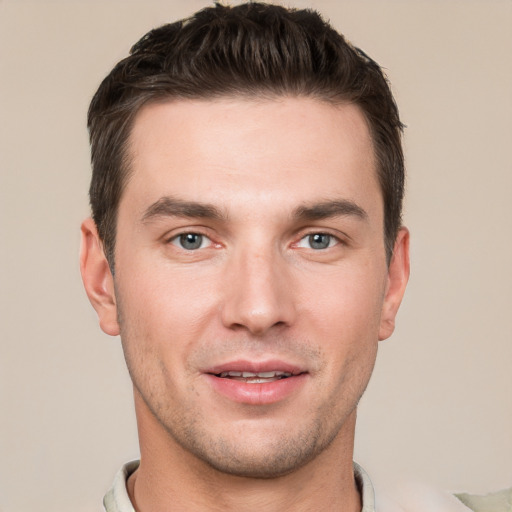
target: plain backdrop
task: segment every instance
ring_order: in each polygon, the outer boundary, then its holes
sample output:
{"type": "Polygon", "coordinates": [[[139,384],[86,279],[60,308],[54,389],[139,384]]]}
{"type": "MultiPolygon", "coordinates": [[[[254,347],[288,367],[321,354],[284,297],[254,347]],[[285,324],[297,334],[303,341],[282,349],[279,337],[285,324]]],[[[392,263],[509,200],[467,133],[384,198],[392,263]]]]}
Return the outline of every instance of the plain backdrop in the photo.
{"type": "MultiPolygon", "coordinates": [[[[508,0],[418,0],[296,1],[294,6],[317,8],[342,32],[386,68],[407,128],[405,138],[408,178],[405,222],[412,231],[412,275],[394,337],[381,344],[376,369],[360,408],[355,457],[376,479],[402,474],[444,489],[483,493],[512,485],[512,314],[512,2],[508,0]]],[[[102,334],[84,292],[78,270],[79,224],[88,213],[89,154],[85,121],[88,104],[101,79],[140,36],[152,27],[190,14],[207,3],[193,0],[97,1],[0,0],[0,227],[1,231],[0,292],[0,511],[9,512],[100,511],[102,497],[122,463],[139,456],[130,385],[118,339],[102,334]]]]}

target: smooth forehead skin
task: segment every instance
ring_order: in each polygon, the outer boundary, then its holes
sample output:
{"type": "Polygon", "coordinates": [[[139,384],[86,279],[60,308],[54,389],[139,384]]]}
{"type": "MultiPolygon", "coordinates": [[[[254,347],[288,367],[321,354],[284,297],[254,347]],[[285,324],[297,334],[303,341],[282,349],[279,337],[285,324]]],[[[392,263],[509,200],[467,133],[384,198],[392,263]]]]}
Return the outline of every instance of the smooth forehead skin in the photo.
{"type": "MultiPolygon", "coordinates": [[[[149,202],[158,200],[160,196],[174,195],[179,191],[180,198],[196,199],[222,205],[234,219],[238,216],[260,218],[271,205],[273,214],[279,210],[284,216],[300,203],[340,197],[359,203],[361,192],[378,186],[371,139],[364,117],[356,106],[347,104],[337,106],[307,98],[284,98],[263,101],[226,98],[214,101],[177,101],[146,106],[137,116],[130,138],[129,157],[131,169],[144,170],[131,174],[119,210],[128,196],[132,205],[131,211],[141,215],[149,202]],[[356,180],[340,182],[339,171],[345,167],[356,167],[360,169],[356,180]],[[211,182],[203,180],[205,172],[215,181],[215,176],[222,177],[222,188],[213,187],[211,182]],[[294,183],[293,194],[289,187],[291,179],[294,183]],[[130,190],[137,190],[136,196],[131,194],[130,190]]],[[[372,217],[379,218],[382,214],[382,199],[379,191],[379,199],[364,207],[372,217]]]]}

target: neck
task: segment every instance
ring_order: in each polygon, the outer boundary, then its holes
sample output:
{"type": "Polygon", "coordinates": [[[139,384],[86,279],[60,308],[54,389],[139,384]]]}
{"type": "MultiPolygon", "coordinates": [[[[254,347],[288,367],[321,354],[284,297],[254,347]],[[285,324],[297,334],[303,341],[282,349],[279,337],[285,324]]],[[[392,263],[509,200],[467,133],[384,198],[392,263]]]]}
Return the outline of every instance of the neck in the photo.
{"type": "Polygon", "coordinates": [[[355,417],[355,410],[347,419],[340,433],[326,449],[311,461],[289,474],[275,478],[249,478],[223,473],[213,468],[184,449],[172,439],[151,414],[137,414],[141,453],[141,462],[139,468],[129,479],[127,488],[130,498],[137,512],[150,512],[154,510],[178,510],[184,512],[248,511],[269,512],[285,511],[298,512],[314,510],[356,512],[361,510],[360,496],[355,483],[352,464],[355,417]]]}

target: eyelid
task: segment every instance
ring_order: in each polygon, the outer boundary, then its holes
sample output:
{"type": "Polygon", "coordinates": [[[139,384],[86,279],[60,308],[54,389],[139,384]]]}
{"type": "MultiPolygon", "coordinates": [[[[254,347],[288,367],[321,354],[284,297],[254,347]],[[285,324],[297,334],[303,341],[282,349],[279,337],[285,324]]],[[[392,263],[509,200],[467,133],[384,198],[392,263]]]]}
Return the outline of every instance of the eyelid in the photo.
{"type": "Polygon", "coordinates": [[[206,248],[213,245],[213,241],[206,235],[198,232],[190,231],[186,231],[175,235],[169,239],[167,243],[173,245],[181,250],[187,251],[195,251],[206,248]],[[196,235],[202,237],[201,246],[194,249],[188,249],[181,246],[180,241],[181,237],[185,235],[196,235]]]}
{"type": "Polygon", "coordinates": [[[182,235],[189,234],[196,234],[211,239],[211,230],[207,229],[203,226],[187,225],[182,225],[169,230],[162,234],[160,238],[163,242],[168,243],[172,240],[177,238],[182,235]]]}
{"type": "Polygon", "coordinates": [[[179,245],[179,243],[172,243],[178,240],[181,236],[189,234],[193,234],[201,236],[209,242],[207,246],[201,248],[204,249],[210,247],[220,246],[220,244],[214,241],[214,238],[211,230],[206,228],[202,226],[192,226],[188,225],[173,229],[167,232],[160,238],[163,243],[172,245],[184,251],[188,251],[179,245]]]}
{"type": "Polygon", "coordinates": [[[343,244],[343,241],[337,236],[331,233],[324,231],[315,231],[306,234],[301,237],[294,245],[296,247],[318,251],[324,251],[343,244]],[[307,247],[299,245],[304,241],[315,235],[322,235],[330,237],[329,245],[327,247],[320,249],[316,249],[312,247],[307,247]]]}
{"type": "Polygon", "coordinates": [[[329,228],[324,228],[320,226],[313,226],[299,230],[295,238],[296,241],[291,245],[297,246],[297,244],[305,238],[316,234],[320,234],[327,235],[335,239],[340,245],[346,245],[351,241],[351,237],[345,233],[337,229],[329,228]]]}

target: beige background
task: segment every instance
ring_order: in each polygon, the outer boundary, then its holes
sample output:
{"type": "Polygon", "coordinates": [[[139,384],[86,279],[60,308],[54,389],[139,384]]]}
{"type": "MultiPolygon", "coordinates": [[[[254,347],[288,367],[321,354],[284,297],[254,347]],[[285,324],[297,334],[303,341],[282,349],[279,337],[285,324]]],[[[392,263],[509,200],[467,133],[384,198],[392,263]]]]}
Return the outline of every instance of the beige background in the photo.
{"type": "MultiPolygon", "coordinates": [[[[382,344],[374,376],[361,405],[355,456],[376,479],[402,473],[444,489],[484,492],[512,485],[512,336],[511,332],[512,280],[512,2],[507,0],[295,1],[297,6],[313,5],[329,17],[335,26],[387,68],[407,128],[406,147],[409,177],[406,223],[412,230],[412,277],[394,338],[382,344]]],[[[78,270],[79,223],[88,213],[87,192],[90,169],[85,119],[88,103],[100,80],[142,34],[152,27],[188,14],[206,3],[197,1],[48,1],[0,0],[0,226],[1,230],[0,481],[0,511],[99,511],[102,496],[120,465],[138,453],[130,386],[118,340],[102,335],[81,286],[78,270]]]]}

